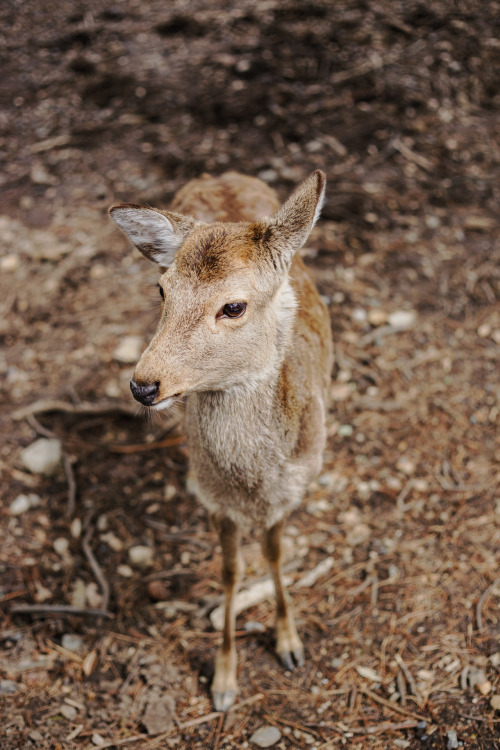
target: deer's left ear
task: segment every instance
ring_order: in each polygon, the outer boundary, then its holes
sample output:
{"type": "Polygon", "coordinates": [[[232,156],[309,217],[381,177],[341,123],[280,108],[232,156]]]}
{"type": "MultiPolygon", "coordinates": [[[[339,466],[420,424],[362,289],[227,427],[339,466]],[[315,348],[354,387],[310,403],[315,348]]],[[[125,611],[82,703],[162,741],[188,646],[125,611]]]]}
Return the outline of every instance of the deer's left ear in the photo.
{"type": "Polygon", "coordinates": [[[271,219],[267,221],[266,234],[266,243],[278,267],[288,267],[294,254],[303,246],[319,216],[324,202],[326,182],[326,174],[320,170],[316,170],[301,183],[271,219]]]}
{"type": "Polygon", "coordinates": [[[200,224],[194,218],[171,212],[164,213],[150,207],[128,204],[114,205],[109,210],[110,216],[147,259],[166,267],[170,266],[178,249],[197,224],[200,224]]]}

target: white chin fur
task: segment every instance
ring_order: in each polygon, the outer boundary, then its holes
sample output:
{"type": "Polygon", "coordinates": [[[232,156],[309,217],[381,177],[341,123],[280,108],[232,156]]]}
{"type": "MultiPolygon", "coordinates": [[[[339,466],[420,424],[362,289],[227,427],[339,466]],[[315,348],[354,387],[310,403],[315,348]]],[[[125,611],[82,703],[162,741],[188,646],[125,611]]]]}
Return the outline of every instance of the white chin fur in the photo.
{"type": "Polygon", "coordinates": [[[156,411],[161,411],[170,408],[174,404],[177,399],[174,397],[169,397],[151,406],[150,405],[149,409],[156,411]]]}

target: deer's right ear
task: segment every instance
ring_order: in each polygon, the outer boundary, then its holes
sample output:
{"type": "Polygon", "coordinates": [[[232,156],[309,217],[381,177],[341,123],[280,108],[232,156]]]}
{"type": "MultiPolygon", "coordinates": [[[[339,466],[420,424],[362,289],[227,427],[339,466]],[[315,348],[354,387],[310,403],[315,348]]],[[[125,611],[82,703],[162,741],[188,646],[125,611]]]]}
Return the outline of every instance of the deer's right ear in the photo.
{"type": "Polygon", "coordinates": [[[194,218],[171,212],[162,213],[152,208],[129,204],[120,204],[110,207],[109,212],[111,217],[119,227],[129,238],[146,258],[165,267],[170,266],[179,248],[198,222],[194,218]]]}

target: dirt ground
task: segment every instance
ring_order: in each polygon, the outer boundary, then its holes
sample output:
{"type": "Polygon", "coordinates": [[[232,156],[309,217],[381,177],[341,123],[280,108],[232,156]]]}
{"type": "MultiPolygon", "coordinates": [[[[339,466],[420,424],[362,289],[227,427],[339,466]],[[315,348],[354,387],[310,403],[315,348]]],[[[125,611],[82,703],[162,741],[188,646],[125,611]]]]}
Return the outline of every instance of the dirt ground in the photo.
{"type": "MultiPolygon", "coordinates": [[[[254,748],[253,732],[272,725],[282,733],[274,748],[500,748],[499,412],[500,284],[498,213],[500,209],[500,13],[496,1],[282,0],[197,0],[96,2],[7,0],[0,5],[1,126],[0,387],[0,622],[0,748],[254,748]],[[180,427],[138,418],[128,387],[134,361],[116,351],[126,335],[146,345],[159,307],[155,270],[130,247],[106,216],[107,206],[121,200],[165,207],[179,187],[194,176],[234,169],[264,178],[284,197],[300,179],[319,166],[328,174],[328,203],[304,253],[331,311],[337,358],[324,471],[286,527],[287,568],[298,625],[306,649],[306,666],[292,674],[281,669],[273,653],[273,604],[267,598],[238,617],[240,697],[227,716],[213,712],[208,694],[218,636],[209,617],[221,600],[220,553],[205,512],[186,491],[187,456],[180,427]],[[61,440],[64,455],[54,476],[28,472],[20,451],[42,436],[61,440]],[[302,585],[313,569],[315,584],[302,585]]],[[[257,537],[245,539],[246,586],[266,576],[257,537]]]]}

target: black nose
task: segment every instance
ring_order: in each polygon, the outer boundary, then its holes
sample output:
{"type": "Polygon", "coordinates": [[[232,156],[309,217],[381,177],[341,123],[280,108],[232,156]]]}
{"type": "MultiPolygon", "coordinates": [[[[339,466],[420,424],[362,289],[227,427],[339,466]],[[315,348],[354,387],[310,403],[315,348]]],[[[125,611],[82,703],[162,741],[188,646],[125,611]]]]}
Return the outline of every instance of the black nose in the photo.
{"type": "Polygon", "coordinates": [[[152,384],[138,384],[133,378],[130,382],[131,391],[135,399],[146,406],[152,405],[158,395],[159,387],[159,381],[152,384]]]}

